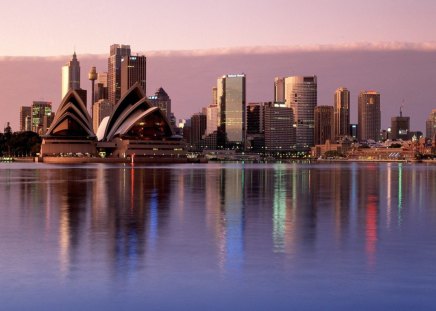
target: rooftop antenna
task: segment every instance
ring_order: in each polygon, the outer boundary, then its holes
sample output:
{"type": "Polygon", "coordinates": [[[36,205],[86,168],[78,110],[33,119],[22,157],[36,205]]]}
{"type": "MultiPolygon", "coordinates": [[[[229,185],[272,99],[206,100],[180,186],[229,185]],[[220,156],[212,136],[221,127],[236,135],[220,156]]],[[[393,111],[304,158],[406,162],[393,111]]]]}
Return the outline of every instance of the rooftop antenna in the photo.
{"type": "Polygon", "coordinates": [[[403,97],[402,103],[400,107],[400,117],[402,117],[402,109],[404,106],[404,101],[405,101],[403,97]]]}

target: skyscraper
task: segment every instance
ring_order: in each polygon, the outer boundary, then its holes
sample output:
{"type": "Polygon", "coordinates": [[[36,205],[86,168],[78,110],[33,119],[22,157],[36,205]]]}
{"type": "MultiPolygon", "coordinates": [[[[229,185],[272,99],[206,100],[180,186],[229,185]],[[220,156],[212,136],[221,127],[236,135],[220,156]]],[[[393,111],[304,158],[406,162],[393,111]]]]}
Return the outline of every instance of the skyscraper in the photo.
{"type": "Polygon", "coordinates": [[[110,46],[110,55],[108,59],[108,97],[109,101],[113,106],[117,103],[121,96],[121,59],[124,57],[129,57],[131,53],[130,46],[128,45],[114,44],[110,46]]]}
{"type": "Polygon", "coordinates": [[[294,149],[295,139],[293,128],[293,112],[291,108],[289,108],[282,104],[278,103],[269,103],[265,104],[264,117],[265,149],[267,152],[274,151],[279,152],[290,151],[294,149]]]}
{"type": "Polygon", "coordinates": [[[334,135],[331,139],[338,139],[345,136],[349,136],[350,134],[350,92],[346,88],[342,87],[337,89],[334,95],[334,135]]]}
{"type": "Polygon", "coordinates": [[[217,80],[217,97],[219,114],[218,112],[218,120],[220,132],[225,135],[226,145],[227,148],[244,149],[245,137],[246,97],[246,78],[245,74],[238,74],[234,75],[225,75],[217,80]]]}
{"type": "Polygon", "coordinates": [[[20,109],[20,131],[31,131],[31,119],[32,111],[31,106],[21,106],[20,109]]]}
{"type": "Polygon", "coordinates": [[[361,91],[358,97],[358,141],[371,140],[378,141],[379,136],[381,127],[380,93],[373,91],[361,91]]]}
{"type": "Polygon", "coordinates": [[[96,101],[93,107],[93,129],[96,134],[98,129],[98,128],[101,122],[105,117],[110,116],[113,110],[113,105],[109,103],[110,102],[106,99],[101,99],[97,101],[96,101]]]}
{"type": "Polygon", "coordinates": [[[279,102],[284,103],[285,101],[285,78],[281,77],[276,77],[274,80],[274,102],[279,102]]]}
{"type": "Polygon", "coordinates": [[[334,106],[317,106],[315,109],[315,116],[314,114],[315,122],[315,131],[314,140],[315,138],[314,144],[317,145],[325,144],[326,140],[332,141],[334,134],[334,106]]]}
{"type": "Polygon", "coordinates": [[[102,72],[97,74],[97,86],[95,92],[96,92],[95,97],[96,101],[103,99],[108,99],[108,73],[106,72],[102,72]]]}
{"type": "Polygon", "coordinates": [[[77,59],[76,53],[74,52],[72,60],[70,61],[62,67],[62,99],[63,99],[67,92],[71,89],[75,90],[80,89],[80,64],[78,60],[77,59]]]}
{"type": "Polygon", "coordinates": [[[154,93],[156,94],[153,95],[148,97],[148,98],[153,106],[159,107],[167,117],[169,121],[171,117],[171,99],[165,90],[161,87],[154,93]]]}
{"type": "Polygon", "coordinates": [[[190,143],[193,149],[197,150],[201,149],[200,143],[204,136],[206,129],[206,116],[202,113],[197,113],[193,115],[192,115],[190,121],[191,119],[190,136],[190,143]]]}
{"type": "Polygon", "coordinates": [[[433,109],[429,115],[426,122],[426,137],[430,139],[433,139],[436,133],[436,109],[433,109]]]}
{"type": "Polygon", "coordinates": [[[44,101],[33,101],[32,108],[31,106],[32,112],[32,131],[40,135],[44,135],[50,126],[52,121],[53,121],[54,115],[52,112],[52,103],[44,101]]]}
{"type": "Polygon", "coordinates": [[[146,56],[126,56],[121,58],[121,96],[132,86],[138,81],[145,93],[146,93],[146,56]]]}
{"type": "Polygon", "coordinates": [[[314,110],[317,105],[317,76],[293,76],[285,78],[285,102],[286,106],[293,109],[293,118],[294,116],[293,126],[296,131],[296,146],[297,150],[307,150],[314,145],[314,110]]]}
{"type": "Polygon", "coordinates": [[[409,138],[410,126],[410,117],[403,116],[401,107],[400,110],[400,115],[391,118],[391,138],[396,140],[397,139],[408,140],[409,138]]]}

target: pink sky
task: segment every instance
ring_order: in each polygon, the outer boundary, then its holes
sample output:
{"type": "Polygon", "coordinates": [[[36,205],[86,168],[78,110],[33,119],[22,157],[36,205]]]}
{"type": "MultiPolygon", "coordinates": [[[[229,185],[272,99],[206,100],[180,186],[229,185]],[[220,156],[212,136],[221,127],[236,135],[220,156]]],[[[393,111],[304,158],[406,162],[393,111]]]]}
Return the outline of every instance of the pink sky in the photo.
{"type": "MultiPolygon", "coordinates": [[[[360,90],[369,89],[378,90],[381,94],[382,128],[390,127],[390,117],[398,114],[400,106],[404,100],[404,114],[410,116],[412,130],[424,130],[426,119],[431,109],[436,108],[436,45],[404,45],[398,44],[389,46],[318,47],[304,50],[291,48],[266,48],[209,50],[159,53],[145,53],[148,57],[147,92],[149,96],[160,86],[164,87],[172,99],[172,106],[177,118],[186,118],[211,103],[211,89],[220,75],[231,73],[245,73],[247,77],[247,102],[264,101],[271,101],[273,94],[273,80],[275,76],[304,75],[318,75],[318,105],[333,105],[333,92],[338,86],[348,87],[351,92],[351,121],[357,122],[357,95],[360,90]]],[[[0,85],[4,86],[0,102],[0,125],[10,121],[14,130],[18,129],[19,106],[30,105],[32,101],[44,99],[52,101],[56,110],[61,100],[61,67],[71,56],[58,57],[33,58],[27,57],[0,58],[0,85]]],[[[97,71],[106,70],[107,64],[107,55],[78,55],[82,70],[82,87],[90,90],[90,83],[87,79],[87,72],[91,66],[97,66],[97,71]]]]}
{"type": "Polygon", "coordinates": [[[397,113],[401,102],[405,101],[405,113],[412,117],[412,128],[423,130],[425,119],[431,109],[435,107],[435,59],[436,45],[435,32],[436,0],[369,0],[363,1],[329,0],[299,1],[287,0],[252,1],[244,0],[226,0],[214,1],[196,0],[174,1],[166,0],[154,1],[134,0],[123,3],[112,0],[77,1],[57,0],[31,1],[2,1],[0,8],[1,45],[0,50],[0,131],[7,120],[18,130],[18,113],[20,105],[30,105],[33,100],[45,99],[53,102],[56,108],[60,100],[60,70],[62,65],[69,60],[73,51],[77,51],[82,67],[82,87],[90,88],[86,76],[89,66],[96,65],[98,70],[105,71],[109,46],[114,43],[130,44],[133,52],[143,52],[148,58],[148,93],[162,85],[173,99],[173,109],[178,118],[186,118],[210,103],[210,88],[215,85],[217,77],[224,74],[243,72],[247,74],[248,101],[272,100],[272,81],[275,76],[304,75],[318,74],[319,105],[332,104],[332,94],[338,86],[346,86],[352,91],[352,120],[357,120],[356,107],[357,93],[362,89],[375,89],[382,93],[382,125],[387,128],[391,116],[397,113]]]}

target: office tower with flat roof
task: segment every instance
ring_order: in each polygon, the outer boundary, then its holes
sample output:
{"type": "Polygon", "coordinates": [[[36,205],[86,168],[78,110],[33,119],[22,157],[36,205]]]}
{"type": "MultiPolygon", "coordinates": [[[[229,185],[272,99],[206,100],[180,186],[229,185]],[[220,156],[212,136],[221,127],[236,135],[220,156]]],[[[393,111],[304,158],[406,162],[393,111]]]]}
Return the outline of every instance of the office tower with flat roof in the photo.
{"type": "Polygon", "coordinates": [[[170,120],[172,111],[171,110],[171,99],[165,90],[161,87],[154,93],[156,94],[153,95],[148,97],[148,98],[153,106],[159,107],[166,116],[167,116],[168,120],[170,120]]]}
{"type": "Polygon", "coordinates": [[[190,121],[191,119],[190,126],[190,143],[191,149],[195,150],[199,150],[202,149],[200,145],[201,145],[201,141],[204,137],[206,129],[206,117],[207,116],[202,113],[197,113],[193,115],[192,115],[190,121]]]}
{"type": "Polygon", "coordinates": [[[293,125],[295,129],[296,139],[296,146],[297,150],[309,150],[314,143],[314,110],[317,105],[317,76],[293,76],[285,78],[285,106],[293,109],[293,125]]]}
{"type": "Polygon", "coordinates": [[[129,57],[131,54],[130,45],[114,44],[110,46],[110,55],[108,59],[108,75],[107,79],[108,87],[108,97],[110,104],[114,105],[118,102],[121,97],[121,61],[123,57],[129,57]]]}
{"type": "Polygon", "coordinates": [[[293,122],[294,118],[293,114],[293,110],[282,103],[265,103],[264,108],[264,124],[265,146],[265,151],[270,152],[288,152],[294,150],[295,144],[295,132],[293,126],[293,122]]]}
{"type": "Polygon", "coordinates": [[[265,144],[265,130],[264,132],[265,121],[264,123],[265,106],[267,103],[260,102],[258,103],[248,103],[246,109],[246,149],[249,151],[255,151],[259,152],[263,151],[265,144]]]}
{"type": "Polygon", "coordinates": [[[402,139],[403,140],[407,140],[411,137],[409,137],[410,131],[410,117],[404,116],[403,117],[402,110],[402,106],[400,109],[400,115],[391,118],[391,138],[394,140],[402,139]]]}
{"type": "Polygon", "coordinates": [[[71,89],[75,90],[80,89],[80,64],[78,60],[77,59],[76,53],[74,52],[72,60],[70,61],[62,67],[62,100],[67,93],[70,89],[71,89]]]}
{"type": "Polygon", "coordinates": [[[233,75],[225,75],[217,80],[217,97],[219,114],[218,112],[219,119],[218,120],[220,131],[225,136],[225,147],[227,148],[243,150],[245,142],[246,94],[246,78],[245,74],[235,74],[233,75]]]}
{"type": "Polygon", "coordinates": [[[327,140],[332,141],[334,137],[334,106],[316,106],[315,109],[315,113],[314,117],[315,121],[315,133],[314,137],[315,141],[315,145],[323,145],[327,140]]]}
{"type": "Polygon", "coordinates": [[[31,106],[21,106],[20,109],[20,131],[31,131],[31,122],[32,110],[31,106]]]}
{"type": "Polygon", "coordinates": [[[145,94],[146,92],[146,57],[137,55],[138,56],[128,56],[122,57],[121,62],[121,96],[132,86],[138,81],[145,94]]]}
{"type": "Polygon", "coordinates": [[[335,92],[334,97],[334,136],[331,138],[337,140],[345,136],[350,136],[350,93],[348,89],[343,87],[339,87],[335,92]]]}
{"type": "Polygon", "coordinates": [[[32,131],[40,135],[44,135],[50,126],[52,122],[54,117],[54,113],[52,113],[52,103],[45,101],[34,101],[31,107],[32,113],[32,131]]]}
{"type": "Polygon", "coordinates": [[[430,139],[432,139],[435,137],[436,133],[436,109],[432,109],[426,121],[426,137],[430,139]]]}
{"type": "Polygon", "coordinates": [[[360,141],[371,140],[378,141],[379,139],[381,127],[381,121],[380,98],[380,93],[373,91],[361,91],[358,97],[358,140],[360,141]]]}
{"type": "Polygon", "coordinates": [[[279,102],[284,103],[285,101],[285,78],[281,77],[276,77],[274,80],[274,102],[279,102]]]}

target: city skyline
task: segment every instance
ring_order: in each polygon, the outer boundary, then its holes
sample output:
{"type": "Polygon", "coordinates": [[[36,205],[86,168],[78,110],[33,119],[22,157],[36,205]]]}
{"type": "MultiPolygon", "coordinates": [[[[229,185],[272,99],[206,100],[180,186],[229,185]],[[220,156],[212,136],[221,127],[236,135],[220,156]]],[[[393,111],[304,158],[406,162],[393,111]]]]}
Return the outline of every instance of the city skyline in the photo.
{"type": "MultiPolygon", "coordinates": [[[[150,85],[149,92],[153,92],[163,85],[173,99],[173,110],[177,118],[186,118],[210,104],[210,90],[217,76],[231,72],[243,72],[247,74],[247,102],[271,101],[274,95],[273,90],[274,77],[303,73],[316,74],[320,82],[318,86],[318,105],[333,105],[332,93],[340,86],[346,86],[351,92],[350,123],[357,123],[357,96],[360,91],[366,89],[375,89],[382,94],[384,101],[382,109],[382,128],[390,127],[390,119],[398,114],[399,108],[403,104],[403,113],[411,118],[411,130],[425,130],[426,115],[434,108],[435,91],[433,87],[436,83],[432,68],[427,64],[436,62],[436,53],[429,52],[422,47],[421,50],[360,51],[340,50],[334,53],[330,50],[326,51],[299,52],[293,49],[279,53],[275,53],[259,50],[253,54],[242,53],[235,50],[226,54],[217,54],[209,50],[203,55],[180,53],[175,52],[171,54],[147,53],[149,60],[148,80],[150,85]],[[269,66],[256,66],[256,61],[267,62],[269,66]],[[364,66],[364,72],[355,73],[364,66]],[[178,76],[171,75],[174,70],[178,72],[178,76]],[[189,90],[195,85],[196,93],[189,90]],[[413,71],[420,75],[412,75],[413,71]]],[[[26,58],[0,59],[0,81],[9,86],[3,94],[4,100],[0,101],[0,108],[6,112],[0,116],[2,126],[10,120],[13,130],[17,130],[19,126],[18,122],[19,106],[26,105],[35,100],[51,100],[55,110],[59,104],[58,97],[61,81],[60,68],[69,58],[26,58]],[[24,85],[27,92],[15,92],[24,85]],[[33,70],[23,72],[24,68],[33,70]]],[[[78,55],[81,61],[83,88],[88,90],[89,97],[91,84],[87,79],[87,72],[91,66],[97,66],[97,72],[105,72],[107,65],[107,54],[98,56],[78,55]]]]}

